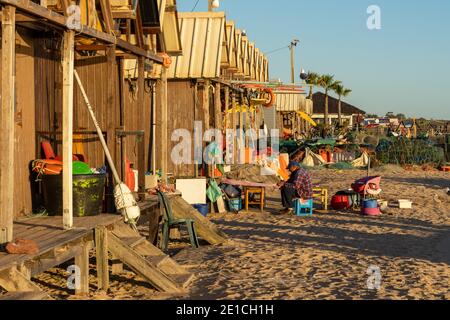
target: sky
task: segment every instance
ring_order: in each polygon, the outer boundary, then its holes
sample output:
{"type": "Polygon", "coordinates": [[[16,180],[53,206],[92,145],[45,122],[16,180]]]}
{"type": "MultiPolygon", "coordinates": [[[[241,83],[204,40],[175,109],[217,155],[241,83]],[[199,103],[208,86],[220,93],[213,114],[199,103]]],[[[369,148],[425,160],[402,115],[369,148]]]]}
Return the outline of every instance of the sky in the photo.
{"type": "MultiPolygon", "coordinates": [[[[292,39],[298,38],[300,42],[296,50],[296,81],[300,81],[298,76],[301,69],[309,70],[323,74],[332,74],[348,88],[353,90],[352,94],[344,100],[370,113],[384,115],[388,112],[403,113],[412,117],[422,117],[436,119],[450,119],[450,1],[446,0],[411,1],[403,0],[276,0],[220,0],[220,11],[226,11],[227,20],[233,20],[239,29],[245,29],[250,40],[265,54],[286,45],[286,49],[268,55],[270,67],[270,78],[290,82],[290,56],[288,46],[292,39]],[[367,24],[370,14],[366,11],[370,5],[377,5],[381,10],[381,30],[369,30],[367,24]]],[[[198,0],[178,0],[178,11],[191,11],[198,0]]],[[[207,0],[199,0],[195,11],[207,11],[207,0]]]]}

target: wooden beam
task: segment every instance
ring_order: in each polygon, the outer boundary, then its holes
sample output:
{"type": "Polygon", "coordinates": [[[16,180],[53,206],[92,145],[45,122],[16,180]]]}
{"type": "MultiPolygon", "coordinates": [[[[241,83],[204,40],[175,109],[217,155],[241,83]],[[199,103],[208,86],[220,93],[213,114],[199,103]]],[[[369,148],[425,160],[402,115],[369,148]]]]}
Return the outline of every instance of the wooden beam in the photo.
{"type": "MultiPolygon", "coordinates": [[[[107,71],[108,79],[112,79],[107,84],[106,92],[107,96],[106,122],[107,126],[106,131],[107,145],[112,157],[113,162],[117,163],[116,140],[115,129],[118,122],[116,119],[116,90],[113,79],[117,79],[117,74],[116,72],[117,68],[115,50],[115,46],[110,46],[106,49],[107,65],[107,71]]],[[[114,179],[111,170],[107,170],[110,171],[108,175],[107,194],[105,197],[106,201],[106,206],[107,212],[115,212],[113,191],[114,189],[114,179]]]]}
{"type": "Polygon", "coordinates": [[[10,292],[30,292],[39,293],[41,298],[50,298],[46,293],[41,290],[38,286],[29,280],[26,276],[21,273],[15,268],[12,268],[0,271],[0,286],[6,290],[10,292]]]}
{"type": "Polygon", "coordinates": [[[30,292],[35,291],[39,291],[41,290],[24,275],[19,272],[16,267],[13,267],[8,269],[0,271],[0,286],[7,291],[11,292],[22,291],[26,291],[30,292]]]}
{"type": "Polygon", "coordinates": [[[135,36],[137,43],[138,47],[143,48],[144,48],[144,35],[142,25],[142,21],[140,13],[140,7],[138,6],[136,10],[136,20],[134,20],[135,30],[135,36]]]}
{"type": "Polygon", "coordinates": [[[217,129],[221,130],[222,128],[222,120],[221,101],[221,84],[216,82],[215,86],[214,97],[214,109],[215,129],[217,129]]]}
{"type": "MultiPolygon", "coordinates": [[[[162,64],[163,60],[162,58],[132,44],[105,32],[101,32],[93,28],[83,25],[81,31],[77,31],[77,35],[93,38],[109,44],[115,44],[120,48],[126,51],[134,54],[138,56],[143,56],[156,62],[162,64]]],[[[28,0],[0,0],[0,4],[13,6],[24,13],[26,13],[36,17],[44,19],[54,25],[67,29],[67,18],[62,15],[48,9],[28,0]]]]}
{"type": "Polygon", "coordinates": [[[178,287],[176,283],[163,273],[159,269],[148,262],[145,258],[140,255],[132,248],[109,231],[108,236],[108,247],[110,252],[121,260],[136,273],[144,278],[148,282],[158,290],[168,292],[178,293],[183,291],[183,289],[178,287]]]}
{"type": "Polygon", "coordinates": [[[1,57],[2,61],[1,76],[1,96],[0,127],[0,149],[2,153],[0,160],[0,244],[12,241],[13,237],[14,201],[14,135],[15,83],[15,8],[11,6],[7,6],[2,8],[2,46],[1,57]]]}
{"type": "Polygon", "coordinates": [[[116,43],[116,45],[125,51],[127,51],[139,56],[143,56],[150,59],[154,61],[162,64],[163,60],[163,58],[155,54],[148,52],[147,51],[132,44],[123,40],[124,39],[117,38],[116,43]]]}
{"type": "Polygon", "coordinates": [[[73,104],[74,70],[74,31],[65,31],[63,39],[62,57],[63,89],[62,105],[63,113],[63,226],[65,230],[73,228],[73,179],[72,172],[73,140],[73,104]]]}
{"type": "MultiPolygon", "coordinates": [[[[234,91],[232,93],[232,128],[233,132],[236,132],[237,122],[236,103],[236,95],[234,91]]],[[[237,153],[236,136],[234,136],[233,141],[233,164],[235,164],[237,163],[237,159],[236,155],[237,153]]]]}
{"type": "Polygon", "coordinates": [[[136,12],[132,10],[112,10],[112,17],[115,19],[136,19],[136,12]]]}
{"type": "Polygon", "coordinates": [[[202,106],[204,114],[204,129],[205,131],[210,129],[210,115],[209,108],[210,110],[209,91],[210,83],[209,79],[204,81],[203,93],[202,106]]]}
{"type": "Polygon", "coordinates": [[[224,128],[225,130],[230,128],[230,119],[229,112],[230,94],[230,88],[227,86],[224,87],[224,92],[225,98],[224,96],[225,110],[225,126],[224,128]]]}
{"type": "Polygon", "coordinates": [[[98,289],[107,291],[109,287],[109,280],[108,257],[108,232],[106,227],[97,227],[95,230],[96,259],[97,273],[98,285],[98,289]]]}
{"type": "Polygon", "coordinates": [[[61,0],[61,6],[63,11],[63,15],[66,16],[67,16],[67,10],[70,5],[69,0],[61,0]]]}
{"type": "Polygon", "coordinates": [[[161,150],[161,169],[163,174],[162,178],[164,182],[167,182],[168,158],[169,153],[168,134],[168,105],[167,101],[168,97],[167,92],[167,69],[163,67],[161,72],[160,101],[160,110],[158,110],[158,115],[160,115],[160,128],[161,150]]]}
{"type": "Polygon", "coordinates": [[[113,19],[111,7],[110,0],[99,0],[101,8],[102,16],[105,23],[105,32],[111,34],[114,26],[114,21],[113,19]]]}
{"type": "Polygon", "coordinates": [[[245,162],[245,146],[246,148],[245,141],[245,132],[244,117],[244,113],[242,109],[242,107],[244,104],[244,98],[242,93],[241,96],[241,100],[240,98],[241,106],[239,114],[239,127],[241,136],[240,136],[238,148],[237,149],[239,153],[238,155],[239,157],[238,162],[239,160],[239,164],[244,164],[245,162]]]}
{"type": "Polygon", "coordinates": [[[79,267],[80,272],[79,287],[75,290],[77,295],[89,295],[89,252],[91,248],[90,243],[84,243],[81,247],[81,252],[75,256],[75,265],[79,267]]]}
{"type": "MultiPolygon", "coordinates": [[[[144,131],[149,129],[148,125],[146,129],[145,115],[148,109],[145,102],[145,82],[144,84],[145,76],[145,61],[144,57],[139,57],[137,62],[138,64],[138,70],[137,89],[138,87],[137,99],[138,111],[141,116],[139,118],[139,129],[144,131]]],[[[145,147],[147,142],[145,140],[145,133],[141,138],[139,143],[138,162],[138,181],[139,191],[142,195],[142,198],[144,198],[145,188],[145,174],[148,168],[147,167],[145,155],[145,147]]]]}

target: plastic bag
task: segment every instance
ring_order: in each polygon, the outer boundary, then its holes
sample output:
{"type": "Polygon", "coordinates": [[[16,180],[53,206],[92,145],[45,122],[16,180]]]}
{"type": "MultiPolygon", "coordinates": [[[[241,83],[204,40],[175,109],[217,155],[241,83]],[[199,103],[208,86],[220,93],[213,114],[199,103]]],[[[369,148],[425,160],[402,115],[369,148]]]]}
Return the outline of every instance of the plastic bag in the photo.
{"type": "Polygon", "coordinates": [[[218,183],[214,180],[212,178],[209,182],[209,187],[206,192],[208,199],[213,203],[217,202],[217,201],[221,196],[222,198],[222,191],[217,184],[218,183]]]}

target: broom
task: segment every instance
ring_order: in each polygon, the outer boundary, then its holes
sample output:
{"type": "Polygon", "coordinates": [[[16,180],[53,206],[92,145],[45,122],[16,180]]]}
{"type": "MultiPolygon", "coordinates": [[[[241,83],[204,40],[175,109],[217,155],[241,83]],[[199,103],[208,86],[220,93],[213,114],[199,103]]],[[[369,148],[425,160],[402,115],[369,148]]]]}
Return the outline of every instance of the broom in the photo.
{"type": "Polygon", "coordinates": [[[100,140],[113,175],[116,185],[114,189],[114,193],[115,203],[117,210],[121,211],[122,214],[126,223],[129,223],[136,231],[136,223],[140,216],[140,209],[130,189],[120,179],[108,148],[104,139],[103,134],[99,126],[93,110],[77,72],[74,69],[74,75],[79,86],[84,99],[100,140]]]}

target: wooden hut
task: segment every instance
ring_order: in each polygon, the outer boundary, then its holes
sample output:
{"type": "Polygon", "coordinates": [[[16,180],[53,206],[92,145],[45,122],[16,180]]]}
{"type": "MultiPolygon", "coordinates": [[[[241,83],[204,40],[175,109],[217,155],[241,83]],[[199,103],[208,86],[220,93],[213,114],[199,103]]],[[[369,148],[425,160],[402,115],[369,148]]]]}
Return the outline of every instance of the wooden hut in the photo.
{"type": "MultiPolygon", "coordinates": [[[[161,291],[180,292],[192,276],[151,244],[122,223],[121,216],[104,214],[91,217],[73,217],[72,166],[74,150],[81,153],[91,168],[106,165],[105,156],[79,88],[74,79],[74,70],[78,73],[97,118],[99,125],[122,179],[125,175],[119,164],[128,159],[134,162],[139,172],[138,188],[141,199],[145,190],[145,172],[150,169],[150,134],[152,91],[145,75],[163,63],[163,58],[155,53],[164,50],[180,54],[181,48],[177,33],[176,1],[172,0],[146,1],[135,7],[130,0],[100,0],[98,9],[94,1],[80,1],[81,27],[67,12],[70,2],[66,0],[42,1],[40,5],[32,1],[12,0],[0,0],[1,12],[1,107],[0,146],[2,153],[0,160],[0,244],[10,243],[18,236],[32,240],[39,246],[39,253],[10,255],[0,251],[0,287],[9,291],[39,292],[39,288],[31,281],[31,277],[73,258],[80,269],[81,285],[75,289],[80,293],[89,292],[89,250],[95,246],[97,259],[98,289],[108,289],[108,251],[161,291]],[[63,157],[62,184],[62,217],[36,217],[25,220],[19,218],[35,212],[35,190],[31,190],[35,178],[30,171],[30,161],[43,157],[40,143],[45,140],[49,141],[55,153],[63,157]],[[125,59],[137,60],[136,76],[132,78],[125,75],[125,59]]],[[[157,97],[164,107],[166,100],[163,88],[157,97]]],[[[109,176],[106,194],[111,199],[112,180],[109,176]]],[[[164,84],[164,78],[157,81],[164,84]]],[[[113,206],[104,211],[114,210],[113,206]]]]}

